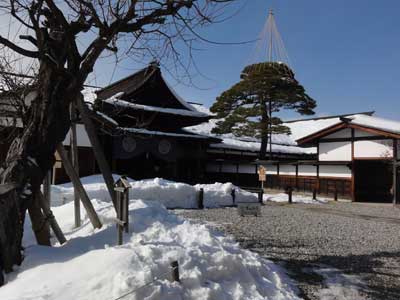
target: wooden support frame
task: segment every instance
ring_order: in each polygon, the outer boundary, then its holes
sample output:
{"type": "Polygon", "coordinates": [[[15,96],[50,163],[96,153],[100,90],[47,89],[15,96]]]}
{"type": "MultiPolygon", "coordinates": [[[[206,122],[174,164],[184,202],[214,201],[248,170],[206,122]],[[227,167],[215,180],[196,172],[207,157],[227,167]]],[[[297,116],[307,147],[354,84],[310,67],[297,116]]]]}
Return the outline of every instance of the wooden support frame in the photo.
{"type": "Polygon", "coordinates": [[[79,195],[83,205],[87,212],[90,220],[92,224],[95,228],[101,228],[102,224],[83,186],[78,175],[75,171],[69,159],[66,151],[61,142],[57,147],[57,151],[61,158],[66,172],[70,178],[73,184],[75,190],[79,195]]]}
{"type": "MultiPolygon", "coordinates": [[[[79,161],[78,152],[77,139],[76,120],[77,122],[76,106],[74,102],[73,101],[70,105],[71,126],[70,143],[70,147],[71,159],[72,165],[76,173],[79,177],[79,161]]],[[[75,227],[80,227],[81,225],[80,204],[80,200],[79,195],[75,190],[74,193],[74,209],[75,227]]]]}
{"type": "Polygon", "coordinates": [[[77,100],[77,107],[89,138],[95,157],[105,182],[111,198],[115,209],[117,209],[115,192],[114,191],[114,180],[108,163],[105,156],[95,128],[87,112],[87,108],[83,101],[83,96],[81,95],[77,100]]]}
{"type": "Polygon", "coordinates": [[[46,200],[44,195],[39,191],[37,194],[38,200],[39,198],[39,203],[42,209],[46,219],[47,220],[57,239],[61,245],[65,243],[67,241],[53,214],[51,210],[47,205],[47,200],[46,200]]]}
{"type": "MultiPolygon", "coordinates": [[[[42,209],[45,213],[45,209],[48,211],[50,211],[51,203],[51,188],[52,174],[51,170],[49,170],[46,175],[43,182],[43,191],[44,201],[43,205],[46,206],[44,210],[42,207],[42,209]]],[[[49,227],[50,224],[45,225],[49,227]]]]}

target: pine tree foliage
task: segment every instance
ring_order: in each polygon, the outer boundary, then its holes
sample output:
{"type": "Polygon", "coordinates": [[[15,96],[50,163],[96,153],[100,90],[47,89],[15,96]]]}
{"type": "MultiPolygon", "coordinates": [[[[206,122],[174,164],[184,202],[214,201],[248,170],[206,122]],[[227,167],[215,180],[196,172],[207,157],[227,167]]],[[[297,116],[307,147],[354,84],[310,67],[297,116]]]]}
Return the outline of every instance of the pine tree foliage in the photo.
{"type": "Polygon", "coordinates": [[[221,134],[232,133],[236,136],[247,136],[261,138],[264,142],[260,152],[265,152],[266,145],[265,140],[268,139],[268,135],[274,133],[290,133],[289,128],[282,125],[281,119],[273,115],[284,109],[294,110],[303,115],[309,115],[314,114],[313,110],[316,106],[316,102],[306,93],[304,88],[295,78],[294,72],[285,64],[276,62],[265,62],[246,66],[241,75],[241,80],[229,89],[221,94],[211,108],[211,111],[216,114],[216,117],[221,119],[213,130],[214,133],[221,134]]]}

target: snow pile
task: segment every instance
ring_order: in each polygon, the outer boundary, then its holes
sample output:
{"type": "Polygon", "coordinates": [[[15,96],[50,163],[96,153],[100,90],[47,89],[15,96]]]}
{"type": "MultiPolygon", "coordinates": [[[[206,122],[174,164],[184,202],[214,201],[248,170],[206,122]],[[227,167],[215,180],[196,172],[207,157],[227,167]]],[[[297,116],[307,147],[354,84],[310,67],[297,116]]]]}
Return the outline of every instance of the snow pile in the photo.
{"type": "MultiPolygon", "coordinates": [[[[168,208],[198,208],[198,193],[202,187],[204,191],[204,206],[209,208],[222,206],[233,205],[233,200],[231,195],[232,189],[235,189],[236,202],[258,202],[257,197],[253,194],[243,190],[235,186],[231,183],[221,183],[198,185],[193,186],[188,184],[171,181],[159,178],[149,179],[136,181],[128,179],[132,187],[129,192],[130,199],[139,199],[151,201],[158,201],[168,208]]],[[[107,188],[101,175],[93,175],[81,179],[89,198],[93,198],[100,199],[104,201],[110,201],[110,197],[107,188]]],[[[52,205],[57,206],[74,200],[74,189],[71,183],[52,186],[52,205]]],[[[113,175],[115,181],[120,177],[117,175],[113,175]]]]}
{"type": "Polygon", "coordinates": [[[94,230],[83,209],[81,214],[84,219],[81,227],[74,230],[73,202],[54,208],[54,213],[68,240],[67,244],[50,248],[31,244],[25,238],[26,258],[19,270],[6,276],[7,284],[0,289],[0,299],[5,300],[59,300],[82,299],[88,300],[115,299],[135,289],[136,291],[123,299],[173,300],[183,299],[298,299],[289,280],[280,267],[250,251],[240,249],[238,244],[231,239],[211,231],[206,225],[193,224],[170,213],[157,202],[137,200],[130,200],[130,234],[124,234],[124,245],[116,246],[115,214],[111,203],[98,200],[91,200],[104,225],[100,230],[94,230]],[[181,283],[170,282],[170,262],[178,260],[181,283]]]}
{"type": "MultiPolygon", "coordinates": [[[[329,201],[328,200],[321,198],[317,198],[319,199],[313,201],[312,196],[300,195],[292,195],[292,201],[293,203],[312,204],[325,204],[329,201]]],[[[288,202],[288,194],[284,193],[280,193],[276,194],[264,194],[263,197],[263,201],[264,203],[269,201],[274,202],[288,202]]]]}
{"type": "Polygon", "coordinates": [[[213,207],[221,206],[226,206],[233,205],[232,190],[235,189],[235,202],[257,202],[258,198],[254,194],[241,189],[235,186],[231,183],[216,183],[212,184],[199,184],[195,185],[196,190],[204,189],[204,207],[213,207]]]}

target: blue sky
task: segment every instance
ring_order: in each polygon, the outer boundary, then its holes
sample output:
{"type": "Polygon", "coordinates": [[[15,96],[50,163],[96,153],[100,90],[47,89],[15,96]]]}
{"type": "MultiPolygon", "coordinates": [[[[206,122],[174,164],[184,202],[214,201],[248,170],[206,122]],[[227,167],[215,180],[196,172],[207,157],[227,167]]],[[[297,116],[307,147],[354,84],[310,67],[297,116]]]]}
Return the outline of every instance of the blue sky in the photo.
{"type": "MultiPolygon", "coordinates": [[[[223,23],[214,25],[201,31],[202,35],[209,39],[221,42],[238,42],[256,39],[265,22],[269,7],[274,9],[277,24],[287,49],[297,78],[307,91],[317,102],[316,115],[325,115],[375,110],[377,115],[400,120],[400,106],[398,105],[400,94],[399,76],[400,72],[400,1],[396,0],[375,1],[371,0],[338,0],[334,1],[306,0],[301,1],[285,0],[268,1],[264,0],[242,0],[230,9],[234,10],[239,5],[246,3],[234,17],[223,23]]],[[[197,64],[207,79],[197,74],[193,79],[196,86],[189,86],[178,83],[168,75],[167,77],[178,93],[187,100],[198,102],[210,106],[218,95],[239,80],[240,72],[251,57],[253,45],[217,45],[201,43],[202,50],[194,53],[197,64]]],[[[109,81],[112,68],[110,64],[100,63],[96,71],[97,82],[103,85],[109,81]]],[[[125,76],[138,66],[130,61],[126,61],[114,72],[113,81],[125,76]]],[[[298,118],[297,114],[284,112],[281,116],[285,119],[298,118]]]]}

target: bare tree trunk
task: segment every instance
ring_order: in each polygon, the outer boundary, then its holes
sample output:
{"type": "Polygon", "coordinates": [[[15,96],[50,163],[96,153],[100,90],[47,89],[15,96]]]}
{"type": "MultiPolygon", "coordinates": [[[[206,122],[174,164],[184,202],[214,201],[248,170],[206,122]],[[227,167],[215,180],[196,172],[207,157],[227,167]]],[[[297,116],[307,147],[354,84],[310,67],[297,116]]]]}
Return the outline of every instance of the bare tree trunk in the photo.
{"type": "MultiPolygon", "coordinates": [[[[39,72],[39,78],[35,89],[36,95],[24,120],[24,131],[12,142],[4,165],[0,172],[1,184],[16,183],[16,189],[5,196],[0,203],[0,252],[1,256],[0,265],[6,272],[10,272],[15,264],[19,265],[22,259],[21,250],[21,244],[23,232],[24,217],[29,207],[33,223],[41,223],[43,218],[35,195],[39,190],[44,178],[54,163],[54,155],[57,144],[63,141],[70,127],[70,120],[68,112],[69,102],[80,93],[80,87],[73,88],[74,81],[71,76],[61,71],[52,63],[42,61],[39,72]]],[[[47,244],[47,239],[41,235],[40,241],[47,244]]]]}

